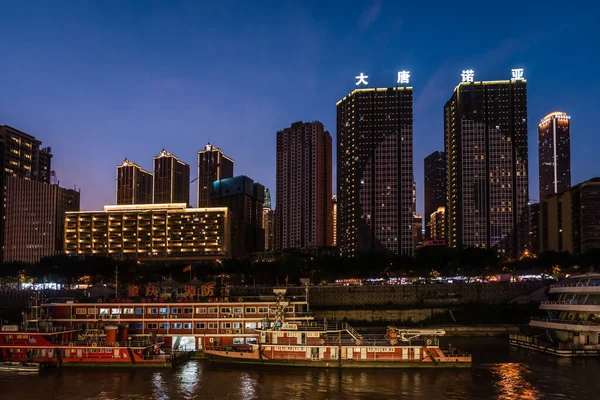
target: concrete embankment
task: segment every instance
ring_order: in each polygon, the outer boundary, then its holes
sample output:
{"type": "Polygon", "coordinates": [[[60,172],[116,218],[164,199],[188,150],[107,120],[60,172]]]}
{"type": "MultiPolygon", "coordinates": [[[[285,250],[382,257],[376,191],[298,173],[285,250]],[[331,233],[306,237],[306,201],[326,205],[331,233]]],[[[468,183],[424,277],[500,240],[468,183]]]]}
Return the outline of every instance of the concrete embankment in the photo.
{"type": "Polygon", "coordinates": [[[343,321],[342,320],[364,323],[399,322],[418,322],[430,319],[437,315],[444,314],[447,308],[417,308],[415,309],[348,309],[340,310],[330,309],[314,310],[314,316],[317,321],[322,319],[343,321]]]}

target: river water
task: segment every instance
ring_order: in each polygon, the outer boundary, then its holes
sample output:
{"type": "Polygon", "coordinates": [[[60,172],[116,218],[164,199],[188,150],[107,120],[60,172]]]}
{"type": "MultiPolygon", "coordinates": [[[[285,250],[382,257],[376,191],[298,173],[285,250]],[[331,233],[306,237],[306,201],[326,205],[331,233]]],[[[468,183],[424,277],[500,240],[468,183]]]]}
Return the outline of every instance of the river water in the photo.
{"type": "Polygon", "coordinates": [[[336,370],[239,366],[229,367],[211,364],[206,361],[192,361],[176,369],[157,370],[153,369],[57,369],[43,372],[38,376],[0,373],[0,399],[96,399],[100,400],[123,399],[279,399],[473,399],[592,399],[600,397],[600,359],[559,359],[551,356],[509,347],[506,338],[444,338],[444,343],[472,352],[474,361],[472,369],[445,370],[441,369],[361,370],[336,370]]]}

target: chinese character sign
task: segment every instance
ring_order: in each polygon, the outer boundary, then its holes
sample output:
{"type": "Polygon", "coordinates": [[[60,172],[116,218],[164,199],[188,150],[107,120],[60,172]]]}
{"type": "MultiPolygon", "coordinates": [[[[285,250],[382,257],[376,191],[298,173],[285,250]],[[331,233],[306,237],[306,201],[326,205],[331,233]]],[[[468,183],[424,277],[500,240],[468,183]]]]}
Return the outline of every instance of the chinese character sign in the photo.
{"type": "Polygon", "coordinates": [[[184,288],[184,297],[187,297],[192,298],[196,296],[196,287],[192,285],[186,285],[184,288]]]}
{"type": "Polygon", "coordinates": [[[207,297],[214,296],[214,284],[208,284],[210,285],[205,285],[201,287],[201,294],[203,297],[207,297]]]}
{"type": "Polygon", "coordinates": [[[462,78],[462,82],[474,82],[474,70],[463,70],[461,74],[462,78]]]}
{"type": "Polygon", "coordinates": [[[398,73],[397,84],[407,84],[409,83],[410,73],[409,71],[401,71],[399,72],[398,73]]]}
{"type": "Polygon", "coordinates": [[[153,285],[150,284],[146,289],[146,297],[158,297],[159,292],[157,286],[153,285]]]}
{"type": "Polygon", "coordinates": [[[139,296],[139,286],[134,285],[130,285],[128,288],[128,296],[131,297],[135,297],[139,296]]]}
{"type": "Polygon", "coordinates": [[[524,78],[524,69],[520,68],[522,69],[513,69],[511,70],[512,76],[512,80],[523,80],[524,78]]]}
{"type": "Polygon", "coordinates": [[[368,75],[363,75],[365,74],[361,72],[360,75],[356,76],[355,78],[357,79],[356,86],[358,86],[362,84],[367,85],[368,83],[367,78],[368,80],[368,75]]]}

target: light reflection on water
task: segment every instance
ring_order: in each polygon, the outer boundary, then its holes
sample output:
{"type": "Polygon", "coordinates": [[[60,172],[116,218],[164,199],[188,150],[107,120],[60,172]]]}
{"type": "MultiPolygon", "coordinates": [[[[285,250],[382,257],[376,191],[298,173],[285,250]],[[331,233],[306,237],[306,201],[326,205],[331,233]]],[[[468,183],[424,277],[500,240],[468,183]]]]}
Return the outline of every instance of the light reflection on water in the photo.
{"type": "Polygon", "coordinates": [[[264,368],[248,366],[228,367],[193,361],[177,369],[64,369],[44,372],[37,376],[25,376],[10,374],[0,374],[0,399],[22,399],[26,387],[27,399],[139,399],[143,400],[212,399],[252,400],[257,399],[297,400],[330,399],[473,399],[597,399],[596,376],[600,368],[600,359],[567,360],[521,350],[510,350],[503,339],[470,339],[461,346],[473,354],[475,365],[470,369],[343,370],[264,368]]]}

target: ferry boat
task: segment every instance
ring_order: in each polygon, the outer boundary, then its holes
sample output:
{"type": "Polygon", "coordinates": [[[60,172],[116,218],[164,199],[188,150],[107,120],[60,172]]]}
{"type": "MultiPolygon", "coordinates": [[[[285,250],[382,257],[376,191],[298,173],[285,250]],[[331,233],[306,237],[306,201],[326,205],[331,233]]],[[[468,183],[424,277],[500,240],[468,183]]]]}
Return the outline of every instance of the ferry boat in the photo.
{"type": "Polygon", "coordinates": [[[531,332],[510,334],[509,341],[512,346],[534,350],[565,357],[578,356],[600,356],[600,273],[588,273],[574,276],[550,286],[548,292],[551,299],[540,303],[540,309],[546,311],[546,316],[541,318],[532,318],[529,324],[531,332]]]}
{"type": "MultiPolygon", "coordinates": [[[[401,329],[389,326],[385,335],[374,335],[364,336],[360,334],[347,323],[319,324],[312,321],[286,322],[284,313],[280,311],[275,314],[275,321],[265,321],[259,331],[259,340],[257,344],[230,346],[211,346],[203,350],[209,360],[217,362],[259,364],[264,365],[339,368],[396,368],[441,367],[470,367],[472,359],[470,355],[454,349],[442,350],[439,345],[439,337],[446,333],[442,330],[414,329],[401,329]]],[[[282,298],[285,290],[275,290],[278,298],[282,298]]]]}

